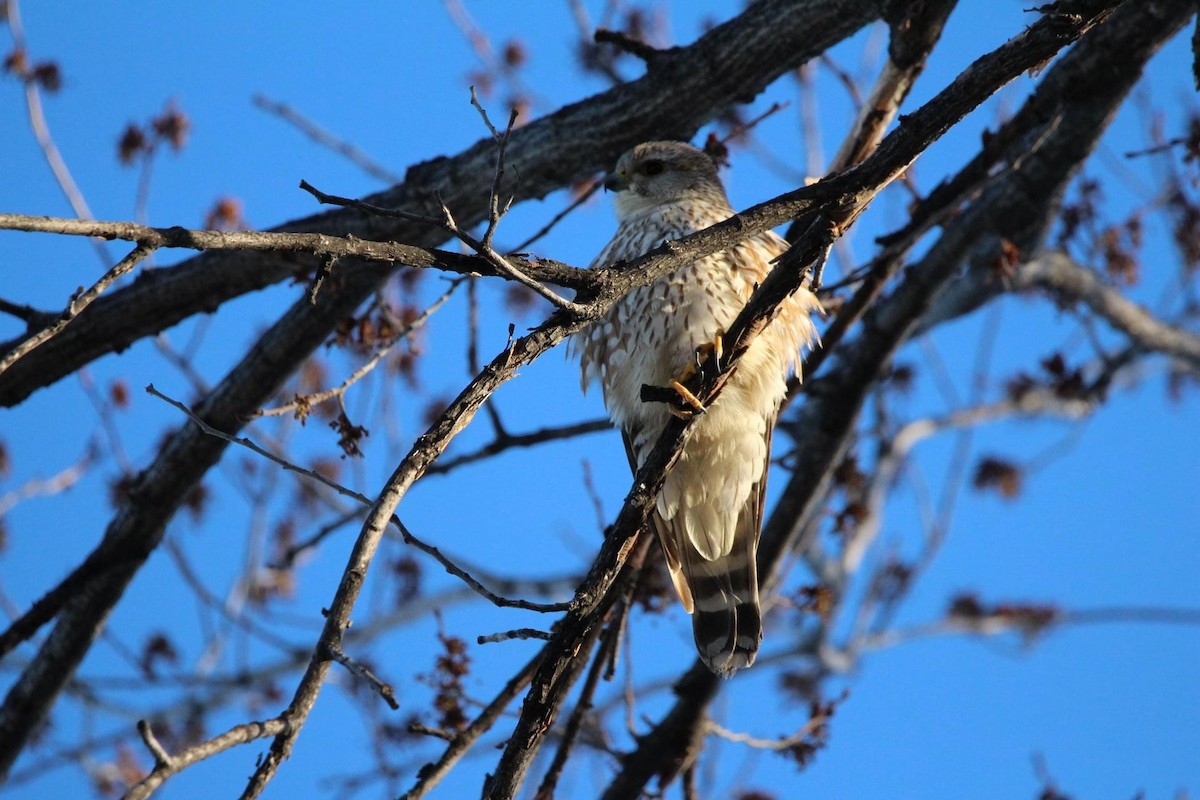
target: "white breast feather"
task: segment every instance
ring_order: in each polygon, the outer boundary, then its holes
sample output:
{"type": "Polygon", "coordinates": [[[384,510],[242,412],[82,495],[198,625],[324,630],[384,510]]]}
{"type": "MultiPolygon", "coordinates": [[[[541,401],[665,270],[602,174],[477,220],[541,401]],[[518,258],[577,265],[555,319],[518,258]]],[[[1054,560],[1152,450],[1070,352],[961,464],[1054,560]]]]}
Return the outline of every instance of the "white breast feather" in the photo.
{"type": "MultiPolygon", "coordinates": [[[[639,465],[645,460],[670,416],[663,404],[640,401],[641,385],[664,386],[683,372],[697,348],[727,329],[763,276],[734,268],[734,256],[729,251],[701,259],[629,294],[603,318],[575,338],[580,353],[583,385],[600,382],[611,418],[625,431],[634,432],[632,444],[639,465]]],[[[765,469],[767,422],[774,417],[786,390],[786,378],[803,348],[816,338],[809,313],[817,307],[814,297],[803,290],[789,298],[779,316],[754,342],[723,392],[698,422],[680,460],[669,474],[656,506],[661,517],[682,527],[691,543],[709,561],[730,553],[738,513],[765,469]]],[[[600,265],[634,259],[662,243],[723,220],[729,213],[716,208],[712,218],[693,219],[677,206],[663,206],[623,221],[616,236],[595,261],[600,265]]],[[[737,258],[763,264],[780,251],[781,239],[770,235],[741,244],[737,258]]]]}

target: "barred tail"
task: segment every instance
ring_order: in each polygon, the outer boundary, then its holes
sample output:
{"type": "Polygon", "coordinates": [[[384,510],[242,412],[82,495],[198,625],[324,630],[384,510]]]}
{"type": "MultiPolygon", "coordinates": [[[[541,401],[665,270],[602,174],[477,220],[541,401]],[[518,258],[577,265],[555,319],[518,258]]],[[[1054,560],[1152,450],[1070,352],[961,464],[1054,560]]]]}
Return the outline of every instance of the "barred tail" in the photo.
{"type": "Polygon", "coordinates": [[[756,567],[753,547],[739,547],[737,543],[729,555],[710,561],[704,559],[695,551],[687,552],[683,559],[683,567],[694,601],[693,628],[696,647],[703,661],[716,674],[727,677],[738,669],[748,667],[754,662],[762,636],[762,625],[756,567]]]}

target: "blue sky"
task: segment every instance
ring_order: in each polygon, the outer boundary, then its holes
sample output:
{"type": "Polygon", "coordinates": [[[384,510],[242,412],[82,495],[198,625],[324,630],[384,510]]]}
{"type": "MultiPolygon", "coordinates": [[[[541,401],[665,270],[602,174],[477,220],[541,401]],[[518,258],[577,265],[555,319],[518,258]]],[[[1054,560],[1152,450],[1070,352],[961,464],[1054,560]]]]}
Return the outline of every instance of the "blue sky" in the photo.
{"type": "MultiPolygon", "coordinates": [[[[290,105],[397,172],[426,158],[457,152],[485,134],[467,98],[468,75],[480,62],[441,3],[176,4],[45,2],[21,4],[31,57],[57,60],[65,75],[62,93],[45,99],[50,130],[98,219],[128,219],[133,213],[139,173],[116,162],[115,142],[127,123],[144,121],[175,101],[193,123],[185,150],[156,159],[148,209],[150,224],[197,227],[218,196],[237,196],[251,225],[263,228],[314,212],[313,200],[295,187],[301,178],[332,194],[356,196],[383,185],[252,104],[257,92],[290,105]]],[[[713,798],[756,786],[786,797],[1033,797],[1039,788],[1030,757],[1039,752],[1062,789],[1075,797],[1167,797],[1200,791],[1200,637],[1195,627],[1107,624],[1058,629],[1027,648],[1014,639],[925,638],[870,654],[829,690],[851,689],[833,722],[831,743],[804,773],[778,757],[719,742],[713,798]]],[[[963,490],[948,542],[898,617],[900,628],[937,619],[956,592],[974,590],[985,600],[1053,601],[1069,609],[1200,606],[1195,577],[1200,563],[1196,401],[1168,399],[1163,364],[1154,361],[1139,386],[1119,389],[1098,415],[1084,422],[1008,421],[976,431],[971,453],[1037,463],[1018,503],[963,490]]],[[[498,466],[468,468],[418,484],[399,511],[411,529],[462,559],[502,574],[560,575],[586,566],[600,536],[582,478],[586,459],[609,521],[630,485],[618,436],[603,434],[506,455],[498,466]]],[[[111,512],[106,488],[118,471],[111,457],[64,496],[25,501],[7,516],[8,547],[0,556],[0,589],[22,610],[98,540],[111,512]]],[[[378,488],[416,434],[430,398],[452,396],[465,382],[465,306],[460,296],[440,312],[428,337],[420,393],[374,381],[349,398],[352,417],[385,407],[393,430],[374,430],[364,459],[348,466],[342,480],[368,493],[378,488]]],[[[516,36],[530,53],[523,77],[538,116],[605,88],[574,68],[575,27],[567,4],[466,3],[467,9],[496,46],[516,36]]],[[[73,463],[101,421],[82,384],[73,376],[0,414],[0,435],[14,463],[0,494],[73,463]]],[[[237,486],[246,452],[229,452],[212,483],[214,515],[201,527],[181,515],[169,532],[213,590],[223,595],[246,554],[247,533],[280,512],[293,480],[260,463],[255,481],[278,492],[265,520],[256,520],[237,486]]],[[[181,670],[198,662],[201,646],[185,638],[199,616],[169,559],[159,553],[134,582],[82,675],[131,675],[118,650],[164,628],[182,635],[181,670]]],[[[1143,107],[1160,112],[1168,136],[1179,135],[1184,114],[1194,106],[1187,41],[1181,36],[1161,53],[1086,172],[1107,181],[1118,168],[1153,178],[1151,162],[1123,160],[1119,154],[1148,144],[1143,107]]],[[[191,387],[148,341],[87,369],[97,388],[121,378],[133,389],[130,408],[114,415],[120,443],[134,469],[146,466],[164,432],[181,423],[177,412],[139,390],[148,383],[183,400],[191,387]]],[[[100,274],[98,260],[86,242],[0,232],[3,297],[51,310],[100,274]]],[[[70,216],[29,131],[19,84],[0,79],[0,211],[70,216]]],[[[1082,360],[1088,351],[1075,322],[1042,298],[1004,300],[986,397],[996,398],[1005,378],[1059,349],[1082,360]]],[[[196,337],[199,373],[214,383],[303,287],[286,285],[255,294],[167,333],[178,348],[196,337]]],[[[512,431],[602,415],[598,392],[579,398],[575,365],[553,352],[500,392],[494,402],[512,431]]],[[[1033,21],[1011,0],[962,0],[908,107],[922,103],[976,57],[1033,21]]],[[[328,786],[312,787],[311,761],[351,760],[364,746],[363,729],[337,677],[267,797],[330,796],[328,786]]],[[[899,357],[919,370],[913,393],[893,410],[906,419],[953,408],[929,376],[935,350],[965,398],[987,315],[951,325],[899,357]]],[[[804,722],[805,708],[779,706],[769,693],[776,673],[762,668],[739,675],[716,706],[725,726],[767,737],[785,734],[804,722]]],[[[914,170],[925,191],[973,154],[980,132],[1018,104],[1034,80],[1023,77],[929,150],[914,170]]],[[[335,586],[353,530],[346,530],[303,567],[297,598],[275,620],[302,644],[335,586]]],[[[638,623],[632,639],[640,681],[664,676],[693,658],[686,616],[676,609],[638,623]]],[[[537,252],[583,266],[614,229],[608,202],[598,197],[539,244],[537,252]]],[[[167,785],[163,797],[227,796],[239,790],[259,748],[249,745],[190,771],[167,785]]],[[[751,150],[738,150],[725,177],[734,207],[745,207],[794,187],[794,178],[751,150]]],[[[796,171],[803,168],[794,83],[785,78],[753,106],[792,101],[755,133],[796,171]]],[[[1148,228],[1144,276],[1130,295],[1158,310],[1175,311],[1168,289],[1173,265],[1161,228],[1148,228]]],[[[447,606],[445,628],[463,638],[545,621],[473,605],[447,606]]],[[[922,531],[914,492],[907,481],[897,488],[882,535],[888,548],[911,554],[922,531]]],[[[432,664],[427,619],[370,650],[377,664],[432,664]]],[[[852,111],[843,89],[823,71],[818,86],[825,159],[833,152],[852,111]]],[[[481,698],[533,651],[533,643],[489,644],[471,688],[481,698]]],[[[503,347],[509,321],[532,326],[537,315],[516,318],[501,302],[504,286],[483,285],[482,355],[503,347]]],[[[857,261],[872,255],[872,239],[903,220],[904,197],[885,196],[848,239],[857,261]]],[[[671,7],[670,36],[680,44],[694,39],[704,18],[727,19],[741,3],[699,2],[671,7]]],[[[78,796],[88,789],[82,769],[67,766],[8,791],[11,796],[78,796]]],[[[561,194],[514,209],[500,233],[510,245],[522,240],[568,202],[561,194]]],[[[957,441],[945,434],[917,447],[915,465],[939,493],[957,441]]],[[[56,715],[51,736],[61,743],[114,730],[114,718],[90,719],[68,707],[56,715]]],[[[872,29],[837,49],[834,56],[852,74],[866,76],[883,39],[872,29]]],[[[473,796],[494,756],[486,746],[433,796],[473,796]]],[[[282,429],[299,457],[331,453],[333,441],[321,424],[282,429]]],[[[564,797],[589,797],[603,784],[603,770],[589,764],[568,771],[564,797]]],[[[1145,199],[1126,184],[1111,183],[1102,210],[1115,221],[1145,199]]],[[[390,586],[377,570],[363,599],[365,609],[385,605],[390,586]]],[[[401,682],[402,714],[428,702],[424,686],[401,682]]],[[[468,430],[454,446],[461,453],[490,439],[486,422],[468,430]]],[[[212,733],[249,715],[237,705],[210,721],[212,733]]],[[[764,655],[784,649],[789,630],[768,628],[764,655]]],[[[653,718],[669,699],[660,691],[637,709],[653,718]]],[[[484,100],[503,119],[504,90],[484,100]]],[[[429,301],[443,284],[430,275],[421,289],[429,301]]],[[[430,566],[430,587],[454,586],[430,566]]],[[[225,667],[262,651],[226,653],[225,667]]],[[[0,320],[0,339],[20,332],[9,320],[0,320]]],[[[129,695],[138,708],[154,707],[154,698],[129,695]]],[[[168,266],[182,256],[167,251],[156,262],[168,266]]]]}

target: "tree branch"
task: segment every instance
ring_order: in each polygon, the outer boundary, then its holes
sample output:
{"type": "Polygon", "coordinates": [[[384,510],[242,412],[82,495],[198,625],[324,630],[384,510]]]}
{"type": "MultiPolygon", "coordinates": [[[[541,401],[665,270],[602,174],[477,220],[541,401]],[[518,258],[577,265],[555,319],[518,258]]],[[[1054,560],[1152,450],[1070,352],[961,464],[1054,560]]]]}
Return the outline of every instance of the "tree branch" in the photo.
{"type": "MultiPolygon", "coordinates": [[[[277,734],[287,725],[282,719],[270,719],[264,721],[241,724],[218,736],[188,748],[164,760],[160,756],[167,755],[160,745],[156,750],[147,739],[147,745],[156,759],[155,767],[149,774],[126,792],[122,800],[146,800],[171,777],[194,764],[239,745],[277,734]]],[[[139,722],[139,730],[145,724],[139,722]]]]}
{"type": "Polygon", "coordinates": [[[1051,295],[1062,306],[1082,304],[1145,350],[1158,352],[1186,363],[1191,370],[1200,372],[1200,335],[1161,320],[1141,306],[1125,297],[1119,290],[1101,278],[1096,272],[1081,265],[1064,252],[1046,249],[1018,266],[1011,277],[1004,278],[982,271],[973,272],[941,296],[922,324],[926,328],[970,313],[999,294],[1040,289],[1051,295]]]}
{"type": "MultiPolygon", "coordinates": [[[[878,0],[764,0],[687,46],[666,51],[657,70],[514,130],[507,157],[520,167],[520,178],[507,186],[517,202],[539,198],[611,166],[623,151],[644,140],[668,137],[685,139],[731,104],[749,99],[775,80],[879,16],[878,0]],[[727,69],[712,71],[711,63],[726,63],[727,69]]],[[[193,314],[211,311],[229,299],[318,268],[317,258],[290,254],[270,255],[231,251],[201,255],[172,267],[142,274],[133,284],[99,301],[63,335],[0,377],[0,405],[15,406],[32,393],[99,357],[173,325],[193,314]]],[[[436,215],[435,191],[466,228],[486,218],[496,145],[490,135],[458,154],[411,167],[403,184],[365,198],[374,205],[436,215]]],[[[282,233],[309,232],[381,242],[403,242],[430,248],[445,240],[445,233],[416,223],[371,216],[353,211],[336,211],[291,221],[273,230],[282,233]]],[[[0,343],[0,353],[20,342],[0,343]]]]}
{"type": "MultiPolygon", "coordinates": [[[[1142,64],[1187,20],[1192,8],[1183,0],[1159,7],[1130,3],[1063,57],[1048,72],[1034,96],[1014,119],[1039,120],[1029,109],[1055,106],[1072,125],[1061,125],[1035,140],[1036,152],[1023,151],[1030,157],[991,184],[971,208],[960,215],[924,259],[909,268],[906,280],[891,297],[874,305],[865,319],[860,336],[839,349],[837,369],[808,380],[805,402],[796,420],[785,425],[806,457],[798,462],[763,530],[758,553],[763,594],[769,595],[781,579],[778,569],[785,557],[806,547],[804,534],[812,529],[832,466],[842,458],[864,399],[894,353],[909,337],[923,311],[967,258],[985,261],[998,235],[1035,242],[1045,231],[1038,223],[1092,146],[1140,73],[1142,64]]],[[[651,732],[640,738],[603,796],[605,800],[634,800],[665,764],[679,763],[700,731],[705,710],[720,683],[698,660],[679,683],[679,699],[651,732]]],[[[869,162],[890,150],[886,138],[869,162]]],[[[1102,15],[1105,10],[1091,5],[1090,10],[1102,15]]],[[[904,129],[913,114],[888,139],[904,129]]],[[[1033,29],[1053,23],[1042,19],[1033,29]]],[[[808,645],[818,647],[820,638],[813,638],[808,645]]],[[[1017,131],[1010,141],[1021,139],[1017,131]]]]}

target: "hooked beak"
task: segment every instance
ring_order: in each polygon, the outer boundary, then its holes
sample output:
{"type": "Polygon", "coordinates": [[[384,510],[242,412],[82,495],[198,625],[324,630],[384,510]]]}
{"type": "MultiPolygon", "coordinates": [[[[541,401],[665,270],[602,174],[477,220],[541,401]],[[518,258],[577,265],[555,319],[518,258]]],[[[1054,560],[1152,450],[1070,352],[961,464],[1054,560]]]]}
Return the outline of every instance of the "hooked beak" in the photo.
{"type": "Polygon", "coordinates": [[[605,189],[608,191],[618,192],[623,191],[629,188],[629,183],[623,173],[618,171],[610,174],[606,177],[603,184],[605,189]]]}

